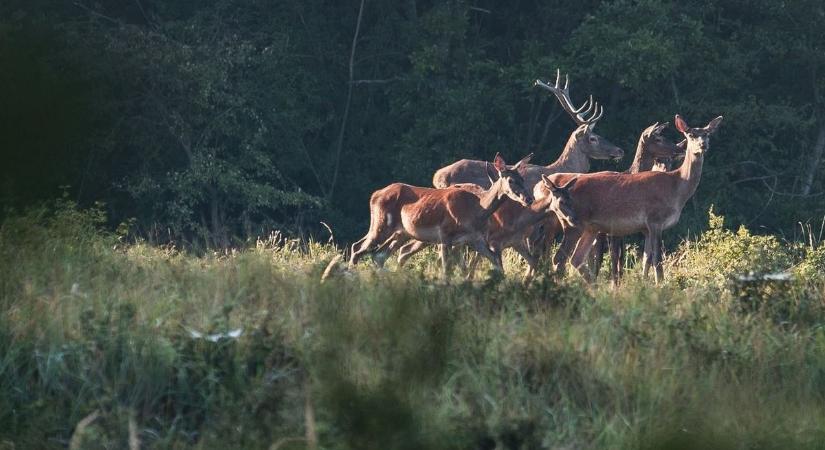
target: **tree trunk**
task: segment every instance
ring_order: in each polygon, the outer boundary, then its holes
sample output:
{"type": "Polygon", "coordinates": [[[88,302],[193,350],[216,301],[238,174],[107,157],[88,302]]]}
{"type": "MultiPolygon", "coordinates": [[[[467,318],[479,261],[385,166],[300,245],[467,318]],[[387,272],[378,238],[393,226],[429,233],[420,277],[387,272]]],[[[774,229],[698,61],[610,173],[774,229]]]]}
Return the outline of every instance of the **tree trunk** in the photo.
{"type": "Polygon", "coordinates": [[[210,210],[213,240],[216,246],[220,248],[225,248],[227,243],[223,232],[223,228],[220,211],[219,196],[216,188],[211,185],[209,189],[210,197],[210,210]]]}
{"type": "Polygon", "coordinates": [[[825,122],[820,125],[818,136],[815,144],[813,150],[812,160],[810,162],[804,177],[801,192],[803,196],[809,195],[813,185],[815,178],[817,172],[823,156],[825,152],[825,122]]]}
{"type": "Polygon", "coordinates": [[[362,18],[365,0],[361,0],[357,19],[356,26],[351,48],[351,52],[349,62],[349,73],[346,102],[336,148],[335,159],[332,181],[331,180],[330,188],[327,193],[327,200],[331,200],[333,196],[336,185],[340,167],[340,162],[342,151],[344,136],[349,114],[352,96],[354,73],[354,64],[355,54],[362,18]]]}

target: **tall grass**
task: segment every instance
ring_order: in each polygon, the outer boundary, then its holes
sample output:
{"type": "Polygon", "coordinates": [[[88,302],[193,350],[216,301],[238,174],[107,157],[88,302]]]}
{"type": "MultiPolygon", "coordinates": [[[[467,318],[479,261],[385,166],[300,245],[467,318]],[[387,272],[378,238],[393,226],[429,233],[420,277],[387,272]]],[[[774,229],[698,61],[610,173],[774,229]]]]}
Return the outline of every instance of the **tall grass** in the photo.
{"type": "Polygon", "coordinates": [[[100,229],[101,215],[65,205],[8,219],[0,227],[0,448],[129,448],[130,430],[142,448],[311,448],[344,449],[572,449],[587,448],[666,449],[825,448],[825,338],[821,252],[792,245],[765,244],[749,234],[727,232],[719,222],[697,241],[684,244],[669,261],[670,283],[654,288],[632,270],[621,289],[584,285],[576,278],[541,278],[526,288],[518,282],[516,258],[508,259],[508,277],[485,277],[474,283],[438,280],[435,255],[422,254],[404,271],[376,271],[368,264],[320,282],[322,271],[338,251],[329,245],[269,239],[237,252],[196,256],[176,249],[129,243],[100,229]],[[794,281],[743,288],[733,281],[741,266],[730,260],[708,265],[698,278],[695,265],[709,257],[771,262],[767,270],[788,269],[800,274],[794,281]],[[726,251],[727,247],[768,253],[760,257],[726,251]]]}

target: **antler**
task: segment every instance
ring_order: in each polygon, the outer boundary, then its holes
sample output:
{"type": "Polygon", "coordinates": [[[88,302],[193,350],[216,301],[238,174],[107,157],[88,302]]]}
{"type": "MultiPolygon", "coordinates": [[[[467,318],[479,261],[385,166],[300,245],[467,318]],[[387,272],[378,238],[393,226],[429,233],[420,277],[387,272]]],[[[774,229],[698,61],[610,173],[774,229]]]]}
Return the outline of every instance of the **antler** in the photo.
{"type": "Polygon", "coordinates": [[[551,92],[556,96],[564,110],[580,125],[588,124],[593,126],[603,116],[603,107],[593,100],[592,94],[580,107],[575,108],[569,94],[569,77],[566,73],[564,88],[560,84],[560,70],[557,68],[557,76],[554,86],[537,79],[534,84],[551,92]],[[586,116],[590,113],[590,117],[586,116]]]}

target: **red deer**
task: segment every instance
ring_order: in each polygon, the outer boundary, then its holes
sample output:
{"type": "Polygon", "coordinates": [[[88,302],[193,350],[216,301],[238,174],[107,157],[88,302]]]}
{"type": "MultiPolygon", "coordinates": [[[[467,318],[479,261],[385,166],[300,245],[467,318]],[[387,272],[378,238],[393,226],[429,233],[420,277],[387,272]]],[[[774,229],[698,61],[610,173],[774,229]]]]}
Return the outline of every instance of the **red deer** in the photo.
{"type": "Polygon", "coordinates": [[[554,258],[555,269],[562,272],[569,256],[572,264],[589,281],[591,275],[583,266],[599,233],[615,236],[624,236],[642,232],[645,236],[644,272],[646,276],[650,266],[654,266],[656,283],[663,279],[660,252],[662,232],[676,224],[687,201],[695,192],[700,181],[704,157],[709,147],[710,137],[717,129],[722,120],[722,115],[712,120],[704,128],[691,128],[678,114],[675,118],[675,126],[685,137],[687,142],[685,159],[678,169],[666,172],[645,172],[633,174],[606,172],[587,174],[555,174],[549,178],[557,185],[577,176],[577,182],[570,190],[574,212],[579,226],[564,226],[564,235],[561,246],[554,258]]]}
{"type": "MultiPolygon", "coordinates": [[[[657,165],[662,165],[676,157],[684,156],[684,141],[674,144],[661,134],[668,124],[660,124],[658,122],[644,129],[639,138],[632,164],[624,173],[635,173],[657,169],[657,165]]],[[[594,276],[597,276],[607,245],[611,250],[611,273],[615,282],[619,275],[616,271],[620,270],[623,256],[621,250],[623,243],[620,238],[611,238],[601,233],[594,248],[594,276]]],[[[540,255],[546,253],[556,236],[562,229],[561,224],[551,216],[541,224],[542,229],[533,231],[529,238],[532,247],[537,247],[540,255]]],[[[539,198],[540,192],[534,190],[534,197],[539,198]]]]}
{"type": "MultiPolygon", "coordinates": [[[[631,165],[624,173],[636,173],[650,171],[665,171],[670,170],[669,165],[673,159],[684,155],[684,141],[675,144],[663,136],[662,131],[670,124],[666,123],[660,125],[658,122],[644,129],[639,138],[634,159],[631,165]]],[[[610,248],[611,262],[611,277],[613,284],[617,284],[622,271],[623,249],[624,242],[622,238],[599,234],[594,249],[593,277],[597,278],[606,248],[610,248]]]]}
{"type": "Polygon", "coordinates": [[[381,252],[383,256],[376,261],[381,265],[388,254],[410,240],[441,244],[440,255],[445,276],[449,273],[448,252],[452,245],[467,244],[491,261],[497,268],[501,269],[501,259],[491,252],[486,241],[486,229],[490,217],[508,197],[528,207],[532,202],[532,193],[524,187],[524,181],[521,173],[533,154],[528,155],[511,168],[507,167],[503,159],[497,153],[492,166],[488,163],[486,171],[491,180],[491,187],[480,196],[463,189],[454,188],[438,189],[418,187],[400,183],[394,183],[373,193],[370,200],[371,227],[365,237],[353,244],[350,264],[355,265],[363,254],[381,252]]]}
{"type": "MultiPolygon", "coordinates": [[[[531,254],[527,246],[525,235],[525,230],[529,230],[532,226],[552,215],[572,226],[576,224],[575,216],[570,205],[569,188],[575,183],[575,179],[569,181],[563,186],[556,186],[543,174],[542,182],[536,186],[543,189],[542,201],[536,201],[526,207],[507,198],[502,205],[493,214],[488,225],[486,238],[490,249],[499,258],[503,250],[512,247],[528,264],[528,269],[524,277],[525,282],[532,278],[537,267],[538,258],[531,254]]],[[[398,263],[402,266],[410,256],[428,244],[420,241],[414,241],[405,245],[399,252],[398,263]]],[[[480,196],[485,192],[482,188],[475,184],[467,183],[454,185],[453,188],[466,190],[480,196]]],[[[469,277],[473,274],[478,261],[478,254],[470,262],[469,277]]]]}
{"type": "MultiPolygon", "coordinates": [[[[543,88],[554,94],[563,108],[577,124],[577,127],[571,134],[559,158],[553,163],[547,166],[527,164],[524,175],[525,185],[530,190],[541,180],[541,176],[559,172],[572,172],[581,173],[589,171],[590,165],[589,159],[621,159],[624,154],[623,150],[592,131],[603,114],[603,108],[591,97],[579,107],[574,107],[569,95],[569,79],[566,75],[564,87],[560,87],[560,74],[558,70],[555,85],[550,85],[537,79],[535,85],[543,88]]],[[[433,177],[433,184],[437,189],[460,183],[472,183],[487,188],[491,185],[486,174],[484,161],[463,159],[437,170],[433,177]]]]}

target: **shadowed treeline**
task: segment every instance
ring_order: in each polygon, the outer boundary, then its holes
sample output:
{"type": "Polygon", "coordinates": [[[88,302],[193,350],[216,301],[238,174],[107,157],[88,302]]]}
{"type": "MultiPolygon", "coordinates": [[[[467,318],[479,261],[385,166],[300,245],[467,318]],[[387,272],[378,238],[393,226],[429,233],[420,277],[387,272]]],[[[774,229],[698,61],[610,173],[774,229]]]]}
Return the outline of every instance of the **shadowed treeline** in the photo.
{"type": "MultiPolygon", "coordinates": [[[[114,224],[133,218],[132,230],[157,241],[223,247],[277,228],[299,233],[316,232],[320,219],[330,224],[340,240],[348,242],[366,229],[368,194],[394,180],[429,186],[433,170],[462,157],[490,159],[498,150],[509,159],[534,151],[536,164],[554,161],[573,125],[544,92],[532,88],[534,79],[551,77],[557,67],[571,75],[571,94],[578,103],[591,93],[606,107],[598,132],[630,152],[641,130],[655,122],[672,121],[675,112],[698,124],[724,114],[726,122],[715,138],[697,195],[686,207],[680,230],[701,228],[711,202],[733,222],[791,236],[795,222],[818,221],[823,214],[821,161],[825,151],[823,9],[821,1],[653,1],[518,2],[405,0],[401,2],[299,0],[235,2],[224,0],[189,2],[150,0],[119,2],[11,0],[0,5],[0,201],[8,212],[67,192],[84,205],[103,200],[114,224]]],[[[601,164],[599,169],[626,169],[631,158],[616,164],[601,164]]]]}

